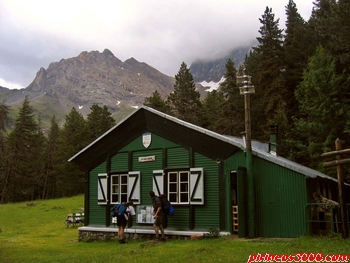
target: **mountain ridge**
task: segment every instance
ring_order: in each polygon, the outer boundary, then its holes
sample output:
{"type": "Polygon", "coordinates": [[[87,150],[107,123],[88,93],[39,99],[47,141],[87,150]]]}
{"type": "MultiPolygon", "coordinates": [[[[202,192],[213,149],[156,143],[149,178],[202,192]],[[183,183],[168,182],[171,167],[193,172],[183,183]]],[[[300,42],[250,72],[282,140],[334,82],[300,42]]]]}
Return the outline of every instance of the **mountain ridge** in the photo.
{"type": "MultiPolygon", "coordinates": [[[[151,96],[156,89],[164,100],[173,91],[175,78],[166,75],[144,62],[140,62],[132,57],[123,62],[108,49],[104,49],[103,52],[95,51],[82,51],[78,56],[70,58],[64,58],[57,62],[51,62],[46,70],[42,66],[28,87],[22,90],[10,90],[0,86],[0,95],[10,107],[19,108],[26,95],[35,109],[35,113],[41,115],[46,122],[55,115],[61,124],[66,116],[74,106],[85,117],[90,111],[92,104],[106,105],[114,116],[120,116],[115,119],[126,117],[124,112],[130,113],[130,109],[136,108],[144,103],[145,98],[151,96]]],[[[226,70],[225,66],[228,57],[210,62],[195,62],[191,65],[190,70],[194,77],[195,82],[206,80],[216,81],[218,76],[222,77],[226,70]]],[[[245,53],[245,49],[238,50],[229,54],[235,57],[235,66],[240,62],[236,54],[245,53]]],[[[202,85],[196,84],[197,89],[204,98],[205,89],[202,85]]],[[[15,115],[10,117],[14,119],[15,115]]]]}
{"type": "Polygon", "coordinates": [[[242,47],[234,49],[230,52],[225,57],[211,60],[207,61],[199,60],[193,62],[190,68],[191,72],[196,83],[205,82],[212,82],[216,83],[220,82],[226,71],[226,64],[229,57],[233,61],[236,68],[238,68],[244,61],[245,57],[252,48],[248,46],[246,47],[242,47]]]}

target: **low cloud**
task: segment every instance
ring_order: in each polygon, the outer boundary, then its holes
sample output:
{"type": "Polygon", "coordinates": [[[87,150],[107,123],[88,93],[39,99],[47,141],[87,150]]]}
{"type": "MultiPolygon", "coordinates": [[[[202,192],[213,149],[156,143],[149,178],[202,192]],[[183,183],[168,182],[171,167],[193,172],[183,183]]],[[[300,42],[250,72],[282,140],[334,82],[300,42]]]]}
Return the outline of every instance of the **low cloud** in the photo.
{"type": "MultiPolygon", "coordinates": [[[[254,0],[230,0],[204,1],[196,0],[158,1],[154,0],[106,1],[95,2],[83,1],[71,1],[63,0],[59,1],[35,0],[30,1],[12,0],[5,0],[0,3],[0,40],[0,78],[6,83],[13,83],[24,87],[28,86],[35,77],[36,72],[42,67],[47,68],[50,63],[66,58],[77,56],[80,52],[96,50],[101,52],[106,48],[110,49],[114,55],[123,61],[131,57],[147,64],[170,76],[174,76],[178,71],[183,60],[189,67],[194,60],[201,59],[211,59],[222,57],[234,48],[249,45],[259,36],[258,32],[260,25],[259,19],[267,6],[271,7],[276,19],[280,17],[280,27],[284,29],[285,17],[285,7],[289,1],[273,0],[268,1],[254,0]]],[[[300,0],[296,2],[299,12],[307,19],[311,16],[312,0],[308,3],[300,0]]]]}

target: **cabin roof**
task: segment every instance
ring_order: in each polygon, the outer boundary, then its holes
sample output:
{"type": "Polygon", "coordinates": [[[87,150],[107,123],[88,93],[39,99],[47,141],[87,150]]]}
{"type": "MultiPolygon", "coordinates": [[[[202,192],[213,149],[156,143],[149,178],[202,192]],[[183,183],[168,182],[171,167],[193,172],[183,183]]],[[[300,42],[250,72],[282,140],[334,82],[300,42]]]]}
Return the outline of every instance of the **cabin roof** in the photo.
{"type": "MultiPolygon", "coordinates": [[[[150,132],[174,142],[186,148],[191,147],[195,151],[211,158],[225,160],[236,152],[245,150],[245,146],[242,138],[222,135],[181,120],[172,116],[166,114],[145,106],[141,106],[127,117],[121,121],[72,157],[68,161],[74,163],[84,170],[90,170],[105,161],[108,156],[112,156],[143,133],[150,132]]],[[[268,143],[252,140],[252,154],[266,160],[304,175],[313,178],[319,177],[336,181],[336,179],[317,171],[284,158],[270,153],[268,143]]]]}

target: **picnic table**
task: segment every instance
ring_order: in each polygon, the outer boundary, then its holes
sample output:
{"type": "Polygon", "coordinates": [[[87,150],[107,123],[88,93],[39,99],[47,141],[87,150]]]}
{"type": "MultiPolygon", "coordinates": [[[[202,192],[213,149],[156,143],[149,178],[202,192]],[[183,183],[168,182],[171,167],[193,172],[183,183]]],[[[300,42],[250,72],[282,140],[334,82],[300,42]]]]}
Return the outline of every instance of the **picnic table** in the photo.
{"type": "Polygon", "coordinates": [[[67,229],[69,227],[74,227],[83,226],[84,224],[84,213],[70,213],[68,215],[67,213],[66,219],[62,222],[66,225],[67,229]]]}

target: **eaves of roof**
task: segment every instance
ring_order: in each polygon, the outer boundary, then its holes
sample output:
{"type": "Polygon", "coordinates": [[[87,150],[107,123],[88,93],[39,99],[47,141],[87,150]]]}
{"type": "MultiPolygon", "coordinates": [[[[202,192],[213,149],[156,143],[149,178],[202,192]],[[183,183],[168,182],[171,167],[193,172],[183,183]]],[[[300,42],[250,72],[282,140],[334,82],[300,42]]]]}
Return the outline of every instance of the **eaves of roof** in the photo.
{"type": "Polygon", "coordinates": [[[83,149],[69,159],[68,161],[74,163],[84,170],[89,170],[106,160],[108,156],[112,156],[129,143],[145,132],[150,132],[180,145],[186,148],[191,148],[195,151],[213,159],[225,159],[232,155],[240,150],[241,145],[231,141],[229,138],[181,120],[148,107],[142,106],[83,149]]]}
{"type": "MultiPolygon", "coordinates": [[[[185,147],[191,147],[196,151],[215,159],[219,158],[223,160],[240,150],[245,150],[245,146],[242,138],[222,135],[200,127],[145,106],[142,106],[136,110],[87,146],[69,159],[68,161],[76,164],[82,169],[89,170],[106,160],[107,156],[115,154],[120,149],[126,145],[146,131],[154,133],[185,147]]],[[[297,172],[308,177],[313,178],[319,177],[338,182],[334,178],[317,171],[279,156],[268,153],[268,144],[252,140],[252,154],[258,157],[286,168],[297,172]]]]}

